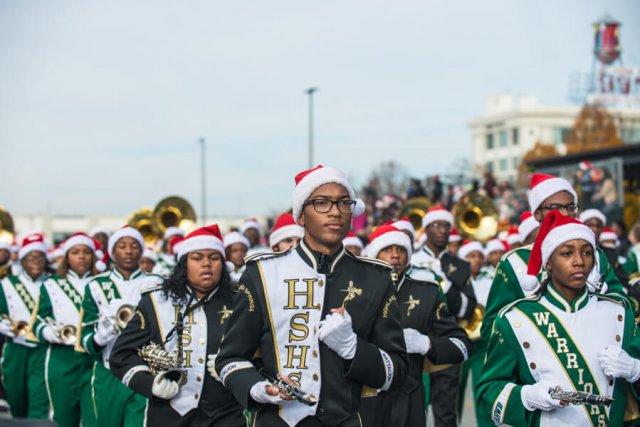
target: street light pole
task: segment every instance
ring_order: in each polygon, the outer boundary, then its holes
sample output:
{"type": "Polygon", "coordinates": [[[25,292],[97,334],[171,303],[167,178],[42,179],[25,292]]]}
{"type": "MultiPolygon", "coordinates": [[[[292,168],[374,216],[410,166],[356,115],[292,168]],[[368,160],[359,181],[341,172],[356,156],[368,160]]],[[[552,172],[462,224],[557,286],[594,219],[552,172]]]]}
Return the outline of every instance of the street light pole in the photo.
{"type": "Polygon", "coordinates": [[[201,147],[201,212],[202,224],[206,225],[207,212],[206,207],[206,142],[205,138],[201,137],[198,141],[201,147]]]}
{"type": "Polygon", "coordinates": [[[313,133],[314,129],[313,116],[313,95],[318,89],[315,87],[310,87],[305,91],[308,96],[308,115],[309,113],[308,122],[308,156],[309,168],[312,168],[314,165],[314,153],[313,140],[314,136],[313,133]]]}

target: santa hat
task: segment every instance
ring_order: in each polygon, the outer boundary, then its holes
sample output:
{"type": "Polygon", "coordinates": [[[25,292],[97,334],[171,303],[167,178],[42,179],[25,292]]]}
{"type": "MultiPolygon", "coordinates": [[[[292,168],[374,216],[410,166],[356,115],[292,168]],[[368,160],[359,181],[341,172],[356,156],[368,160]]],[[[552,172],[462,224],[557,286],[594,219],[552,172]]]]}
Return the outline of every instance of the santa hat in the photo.
{"type": "Polygon", "coordinates": [[[0,250],[4,250],[11,251],[12,247],[11,243],[2,241],[0,241],[0,250]]]}
{"type": "Polygon", "coordinates": [[[360,238],[358,238],[354,232],[350,231],[347,235],[342,241],[343,246],[354,246],[359,247],[362,251],[364,248],[364,246],[360,238]]]}
{"type": "Polygon", "coordinates": [[[94,252],[96,251],[96,243],[94,239],[87,234],[82,232],[77,232],[72,235],[64,242],[61,245],[63,249],[63,256],[73,247],[79,245],[84,245],[88,247],[94,252]]]}
{"type": "Polygon", "coordinates": [[[518,232],[520,236],[521,241],[523,241],[535,230],[539,227],[539,222],[535,219],[530,211],[524,211],[520,216],[520,223],[518,226],[518,232]]]}
{"type": "Polygon", "coordinates": [[[462,237],[457,229],[458,228],[453,227],[451,230],[449,237],[449,243],[458,242],[462,241],[462,237]]]}
{"type": "Polygon", "coordinates": [[[110,233],[108,229],[102,226],[96,226],[92,228],[91,228],[88,234],[88,235],[93,236],[97,235],[95,234],[103,233],[109,236],[110,233]]]}
{"type": "Polygon", "coordinates": [[[121,238],[128,237],[135,239],[139,244],[141,249],[145,248],[144,247],[144,239],[140,232],[136,229],[132,227],[128,226],[124,226],[116,231],[109,237],[108,242],[108,253],[110,258],[114,258],[113,255],[113,250],[116,244],[121,238]]]}
{"type": "Polygon", "coordinates": [[[18,253],[19,260],[22,261],[23,258],[30,253],[36,251],[41,251],[46,257],[47,251],[47,247],[45,243],[44,235],[41,233],[35,233],[31,234],[27,234],[23,238],[21,247],[18,253]]]}
{"type": "Polygon", "coordinates": [[[599,241],[601,243],[607,241],[618,241],[618,236],[614,230],[610,227],[604,227],[601,233],[600,232],[599,241]]]}
{"type": "Polygon", "coordinates": [[[473,241],[465,240],[460,248],[457,253],[458,258],[465,260],[468,255],[473,252],[476,251],[480,252],[484,258],[484,252],[483,247],[481,243],[477,241],[473,241]]]}
{"type": "Polygon", "coordinates": [[[317,188],[325,184],[332,183],[338,184],[344,187],[347,191],[351,199],[356,201],[356,206],[354,207],[353,216],[359,216],[364,212],[365,208],[364,202],[360,199],[356,199],[354,190],[347,178],[346,175],[334,168],[321,165],[298,173],[295,177],[295,186],[293,196],[292,211],[294,219],[298,220],[302,212],[304,203],[317,188]]]}
{"type": "Polygon", "coordinates": [[[579,220],[563,215],[559,211],[555,210],[547,214],[543,220],[531,252],[528,264],[528,274],[534,276],[538,274],[540,270],[548,261],[555,250],[563,244],[571,240],[579,239],[587,241],[593,248],[594,252],[596,250],[595,237],[593,232],[579,220]]]}
{"type": "Polygon", "coordinates": [[[292,214],[286,212],[278,216],[269,235],[269,243],[271,247],[273,247],[282,241],[288,238],[294,237],[302,239],[304,235],[304,228],[297,224],[292,214]]]}
{"type": "Polygon", "coordinates": [[[233,231],[228,233],[224,236],[223,243],[225,249],[234,244],[239,243],[243,244],[248,250],[251,246],[249,241],[241,232],[233,231]]]}
{"type": "Polygon", "coordinates": [[[493,252],[498,251],[506,251],[507,249],[505,246],[504,242],[499,239],[495,238],[497,239],[492,239],[487,242],[485,248],[485,256],[487,256],[493,252]]]}
{"type": "Polygon", "coordinates": [[[142,258],[146,258],[152,260],[155,264],[158,260],[158,255],[156,251],[153,248],[149,247],[145,247],[142,254],[142,258]]]}
{"type": "Polygon", "coordinates": [[[179,260],[188,253],[193,251],[207,249],[217,250],[224,258],[225,254],[223,240],[217,223],[211,225],[202,227],[197,229],[186,235],[183,241],[177,246],[177,259],[179,260]]]}
{"type": "Polygon", "coordinates": [[[261,226],[255,218],[249,218],[251,219],[246,219],[241,226],[240,225],[239,231],[244,234],[247,230],[251,229],[255,229],[260,235],[262,230],[261,226]]]}
{"type": "Polygon", "coordinates": [[[184,232],[181,228],[173,226],[172,227],[168,227],[165,231],[162,238],[166,240],[174,236],[184,236],[184,232]]]}
{"type": "Polygon", "coordinates": [[[425,228],[432,223],[436,221],[444,221],[448,222],[453,227],[454,221],[453,214],[439,205],[437,205],[428,209],[428,210],[422,221],[422,227],[425,228]]]}
{"type": "Polygon", "coordinates": [[[52,262],[57,258],[65,256],[66,252],[64,250],[63,245],[64,241],[54,247],[49,249],[47,253],[47,261],[51,263],[52,262]]]}
{"type": "Polygon", "coordinates": [[[585,161],[581,161],[579,164],[579,169],[583,170],[584,171],[591,169],[593,166],[591,162],[586,160],[585,161]]]}
{"type": "Polygon", "coordinates": [[[521,243],[522,241],[521,237],[519,233],[518,228],[517,226],[512,225],[511,227],[510,225],[508,232],[507,239],[506,239],[509,244],[509,245],[513,245],[517,243],[521,243]]]}
{"type": "Polygon", "coordinates": [[[571,185],[566,179],[547,174],[539,173],[534,173],[531,178],[530,187],[528,193],[529,204],[531,212],[535,212],[543,202],[545,200],[551,196],[562,191],[566,191],[572,195],[574,203],[577,203],[577,196],[575,191],[571,185]]]}
{"type": "Polygon", "coordinates": [[[185,239],[182,235],[174,235],[168,239],[168,248],[169,254],[174,255],[176,254],[178,245],[185,239]]]}
{"type": "Polygon", "coordinates": [[[406,231],[410,232],[413,238],[415,238],[416,231],[415,230],[413,226],[413,225],[408,217],[404,217],[392,222],[392,225],[396,227],[397,229],[406,231]]]}
{"type": "Polygon", "coordinates": [[[599,220],[601,221],[603,225],[607,223],[605,215],[599,210],[597,209],[587,209],[581,213],[579,217],[580,221],[585,222],[589,220],[594,218],[599,220]]]}
{"type": "Polygon", "coordinates": [[[397,245],[405,248],[407,255],[407,260],[409,261],[412,251],[410,239],[407,235],[392,225],[380,225],[369,237],[370,242],[367,249],[367,257],[376,258],[381,250],[392,245],[397,245]]]}

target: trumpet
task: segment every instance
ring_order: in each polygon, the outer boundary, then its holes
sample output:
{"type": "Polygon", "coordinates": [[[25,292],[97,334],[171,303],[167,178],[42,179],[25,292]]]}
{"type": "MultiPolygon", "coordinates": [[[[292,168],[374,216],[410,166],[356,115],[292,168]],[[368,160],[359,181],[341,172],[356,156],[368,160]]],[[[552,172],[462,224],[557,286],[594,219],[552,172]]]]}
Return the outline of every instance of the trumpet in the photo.
{"type": "Polygon", "coordinates": [[[56,322],[50,318],[46,318],[45,321],[48,324],[54,329],[56,336],[64,345],[75,345],[76,341],[77,327],[73,325],[63,325],[56,322]]]}
{"type": "Polygon", "coordinates": [[[100,321],[107,325],[119,331],[124,329],[133,316],[135,312],[135,306],[128,304],[124,304],[116,310],[115,315],[109,316],[101,316],[100,321]]]}
{"type": "Polygon", "coordinates": [[[2,318],[4,320],[9,320],[11,323],[11,331],[16,337],[21,336],[26,336],[29,331],[29,325],[27,321],[19,320],[13,321],[8,315],[3,315],[2,318]]]}
{"type": "Polygon", "coordinates": [[[162,373],[168,379],[176,382],[180,386],[186,384],[187,380],[187,374],[185,370],[181,369],[181,359],[177,351],[168,352],[164,347],[153,342],[138,349],[138,355],[148,364],[151,374],[156,375],[162,373]]]}

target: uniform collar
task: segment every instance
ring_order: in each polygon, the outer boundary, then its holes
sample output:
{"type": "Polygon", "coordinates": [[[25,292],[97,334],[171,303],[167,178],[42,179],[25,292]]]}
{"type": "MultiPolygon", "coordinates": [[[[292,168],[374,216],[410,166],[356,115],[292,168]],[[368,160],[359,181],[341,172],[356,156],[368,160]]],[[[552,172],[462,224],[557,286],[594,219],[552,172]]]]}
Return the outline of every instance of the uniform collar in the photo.
{"type": "MultiPolygon", "coordinates": [[[[131,274],[128,280],[132,280],[142,276],[143,274],[142,270],[138,269],[131,273],[131,274]]],[[[123,281],[127,281],[115,266],[111,272],[111,274],[115,275],[117,278],[123,281]]]]}
{"type": "Polygon", "coordinates": [[[433,258],[435,258],[441,260],[443,256],[447,253],[448,253],[448,249],[443,250],[439,255],[440,256],[436,256],[434,252],[428,247],[426,243],[425,244],[423,247],[424,253],[425,251],[427,255],[433,258]]]}
{"type": "Polygon", "coordinates": [[[571,302],[567,301],[553,285],[550,280],[549,283],[543,296],[553,305],[562,310],[569,313],[575,312],[585,307],[589,301],[587,287],[585,286],[582,292],[571,302]]]}
{"type": "Polygon", "coordinates": [[[19,275],[18,277],[21,282],[25,284],[36,284],[43,281],[46,277],[46,273],[44,273],[36,279],[34,280],[25,272],[27,271],[22,270],[19,275]]]}
{"type": "Polygon", "coordinates": [[[303,237],[296,249],[298,253],[305,262],[316,271],[322,273],[333,273],[338,263],[343,257],[345,253],[344,245],[332,256],[327,255],[311,250],[308,246],[303,237]]]}
{"type": "Polygon", "coordinates": [[[67,272],[67,276],[74,279],[86,279],[90,277],[91,276],[91,272],[89,271],[87,272],[81,277],[76,273],[72,270],[69,269],[67,272]]]}
{"type": "MultiPolygon", "coordinates": [[[[214,290],[209,293],[205,298],[205,299],[204,303],[208,303],[218,291],[219,289],[219,285],[214,288],[214,290]]],[[[195,293],[191,287],[187,285],[187,293],[190,297],[193,296],[195,301],[199,301],[196,298],[195,293]]]]}

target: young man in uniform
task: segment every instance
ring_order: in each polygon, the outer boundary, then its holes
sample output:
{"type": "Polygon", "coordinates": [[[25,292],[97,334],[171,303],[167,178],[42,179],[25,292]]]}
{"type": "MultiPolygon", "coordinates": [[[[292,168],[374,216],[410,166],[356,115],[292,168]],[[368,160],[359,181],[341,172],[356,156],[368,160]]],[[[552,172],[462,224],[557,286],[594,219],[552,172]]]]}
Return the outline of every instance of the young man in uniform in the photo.
{"type": "MultiPolygon", "coordinates": [[[[459,319],[470,319],[476,307],[476,300],[470,280],[470,268],[467,262],[451,255],[447,249],[451,229],[454,221],[453,214],[438,205],[429,210],[422,220],[427,239],[423,248],[412,256],[411,262],[414,266],[431,270],[442,279],[441,285],[445,294],[450,311],[459,319]]],[[[434,414],[435,426],[440,427],[457,425],[456,414],[456,398],[459,385],[460,365],[454,365],[446,369],[431,374],[431,402],[434,414]]]]}
{"type": "Polygon", "coordinates": [[[305,237],[296,248],[284,253],[263,255],[248,260],[247,268],[240,281],[239,292],[215,364],[220,379],[242,405],[254,411],[254,426],[319,426],[323,425],[360,426],[359,405],[363,387],[388,390],[400,387],[406,381],[407,363],[399,310],[388,264],[356,258],[344,249],[342,241],[351,227],[352,216],[362,213],[365,204],[355,199],[355,192],[344,174],[333,168],[320,165],[296,175],[293,202],[293,216],[305,230],[305,237]],[[272,385],[266,378],[277,376],[284,378],[312,397],[309,405],[291,399],[291,395],[272,385]],[[259,371],[251,361],[257,351],[261,355],[263,368],[259,371]]]}

